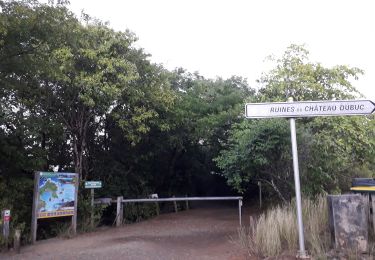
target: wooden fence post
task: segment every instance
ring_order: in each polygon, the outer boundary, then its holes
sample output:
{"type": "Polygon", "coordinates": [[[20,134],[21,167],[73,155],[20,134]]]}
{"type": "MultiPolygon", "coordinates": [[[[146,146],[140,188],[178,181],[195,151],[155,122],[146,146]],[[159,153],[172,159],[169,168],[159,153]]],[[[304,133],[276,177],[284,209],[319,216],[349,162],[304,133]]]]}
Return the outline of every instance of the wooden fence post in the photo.
{"type": "MultiPolygon", "coordinates": [[[[173,201],[174,205],[175,213],[177,213],[178,212],[177,203],[176,201],[173,201]]],[[[174,198],[175,198],[174,194],[173,197],[174,198]]]]}
{"type": "MultiPolygon", "coordinates": [[[[78,195],[79,183],[80,177],[78,173],[76,173],[75,176],[75,188],[74,209],[74,213],[72,217],[72,222],[71,226],[73,235],[75,236],[77,233],[77,225],[78,207],[78,195]]],[[[39,180],[38,181],[39,183],[39,180]]]]}
{"type": "Polygon", "coordinates": [[[119,196],[118,198],[117,196],[117,202],[116,219],[116,227],[118,227],[122,225],[123,221],[123,196],[119,196]]]}
{"type": "Polygon", "coordinates": [[[34,184],[33,201],[32,214],[31,233],[31,242],[33,245],[36,241],[37,235],[37,227],[38,211],[38,207],[39,191],[38,186],[39,188],[40,172],[35,172],[34,175],[34,184]]]}
{"type": "Polygon", "coordinates": [[[157,216],[159,216],[160,212],[160,208],[158,202],[155,202],[156,212],[157,216]]]}
{"type": "Polygon", "coordinates": [[[242,201],[240,198],[238,201],[239,216],[239,225],[241,228],[242,224],[242,209],[241,211],[242,205],[242,201]]]}
{"type": "Polygon", "coordinates": [[[14,242],[13,246],[16,253],[19,254],[20,252],[20,242],[21,234],[21,230],[17,229],[15,231],[14,237],[14,241],[12,242],[14,242]]]}

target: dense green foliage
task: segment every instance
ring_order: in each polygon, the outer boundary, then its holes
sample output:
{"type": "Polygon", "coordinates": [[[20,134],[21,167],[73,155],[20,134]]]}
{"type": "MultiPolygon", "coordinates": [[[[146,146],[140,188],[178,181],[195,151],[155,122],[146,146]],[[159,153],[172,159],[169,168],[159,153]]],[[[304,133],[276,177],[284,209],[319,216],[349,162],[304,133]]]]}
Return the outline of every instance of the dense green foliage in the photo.
{"type": "MultiPolygon", "coordinates": [[[[170,71],[150,62],[147,54],[133,46],[137,38],[130,32],[115,32],[106,25],[85,15],[79,20],[69,10],[64,2],[53,4],[41,4],[36,1],[1,1],[0,60],[0,115],[0,178],[0,208],[11,208],[13,215],[13,223],[28,232],[30,220],[33,183],[33,172],[37,170],[49,170],[56,165],[60,165],[60,171],[74,171],[79,173],[81,180],[103,180],[104,188],[96,192],[98,196],[114,197],[121,195],[128,197],[144,197],[151,193],[157,193],[161,196],[196,194],[204,195],[230,191],[221,176],[210,174],[218,170],[211,159],[216,156],[225,142],[232,123],[238,122],[244,98],[254,93],[242,78],[208,80],[196,74],[190,74],[181,69],[170,71]]],[[[81,223],[87,220],[87,192],[83,190],[80,196],[79,214],[81,223]]],[[[147,217],[151,211],[145,209],[142,214],[147,217]]],[[[134,219],[128,210],[130,220],[134,219]]]]}
{"type": "MultiPolygon", "coordinates": [[[[121,195],[127,197],[143,197],[156,192],[160,196],[183,195],[221,195],[233,192],[252,192],[249,185],[264,181],[268,195],[276,194],[280,199],[287,200],[293,196],[293,176],[291,166],[288,120],[244,120],[242,114],[245,101],[284,101],[291,96],[296,100],[347,99],[359,95],[350,82],[362,72],[358,69],[341,66],[327,68],[309,61],[307,52],[302,46],[291,46],[280,60],[276,60],[276,68],[260,77],[261,88],[256,92],[240,77],[210,79],[178,69],[171,71],[149,61],[149,54],[133,46],[137,39],[132,32],[117,32],[85,14],[80,20],[70,11],[64,1],[53,4],[42,4],[32,0],[19,1],[0,1],[0,207],[12,209],[13,225],[22,228],[27,236],[30,221],[34,170],[51,170],[51,166],[60,165],[60,171],[73,171],[79,173],[81,180],[103,180],[104,188],[97,191],[98,196],[113,197],[121,195]]],[[[297,121],[303,183],[304,190],[312,195],[325,191],[338,191],[345,188],[351,176],[374,175],[374,118],[362,117],[302,119],[297,121]]],[[[87,191],[80,192],[79,225],[84,229],[88,210],[87,191]]],[[[149,217],[153,211],[152,206],[143,208],[143,217],[149,217]]],[[[129,212],[129,220],[138,220],[133,207],[129,212]]]]}
{"type": "MultiPolygon", "coordinates": [[[[324,192],[334,192],[347,191],[350,186],[352,177],[373,177],[375,164],[374,158],[375,142],[374,116],[365,117],[329,117],[301,119],[297,121],[298,142],[302,187],[306,194],[315,195],[324,192]]],[[[290,199],[294,194],[294,183],[292,167],[289,126],[287,119],[269,119],[267,120],[249,120],[233,125],[230,132],[229,143],[220,153],[216,160],[229,184],[241,191],[245,190],[249,183],[263,182],[268,192],[276,195],[284,201],[290,199]]],[[[283,56],[276,61],[276,68],[265,74],[259,80],[261,87],[254,100],[262,102],[277,101],[285,101],[290,97],[298,101],[317,100],[349,99],[361,96],[352,85],[352,78],[356,79],[362,70],[345,66],[336,66],[332,68],[326,68],[319,64],[311,63],[308,59],[308,52],[301,46],[291,45],[283,56]]]]}

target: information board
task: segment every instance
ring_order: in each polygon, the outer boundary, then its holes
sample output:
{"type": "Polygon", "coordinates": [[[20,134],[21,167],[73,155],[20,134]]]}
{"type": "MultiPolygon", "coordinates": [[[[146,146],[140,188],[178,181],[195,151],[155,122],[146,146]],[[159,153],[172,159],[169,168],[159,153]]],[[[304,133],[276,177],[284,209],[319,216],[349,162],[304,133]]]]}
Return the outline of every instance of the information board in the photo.
{"type": "Polygon", "coordinates": [[[47,218],[69,216],[73,216],[75,212],[75,206],[77,177],[77,173],[66,173],[44,172],[39,172],[39,179],[37,185],[37,218],[47,218]]]}

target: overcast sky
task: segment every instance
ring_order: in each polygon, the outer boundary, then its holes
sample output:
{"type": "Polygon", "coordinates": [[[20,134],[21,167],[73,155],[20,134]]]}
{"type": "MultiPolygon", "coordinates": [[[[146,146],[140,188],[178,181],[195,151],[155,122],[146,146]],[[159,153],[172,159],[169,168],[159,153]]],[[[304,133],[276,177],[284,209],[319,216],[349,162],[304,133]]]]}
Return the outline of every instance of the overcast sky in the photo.
{"type": "Polygon", "coordinates": [[[71,0],[71,9],[79,15],[82,9],[90,15],[110,23],[110,26],[116,30],[130,29],[140,38],[137,45],[152,55],[151,61],[164,64],[166,68],[184,67],[191,72],[197,71],[205,77],[214,78],[218,76],[225,78],[235,75],[247,78],[250,85],[254,87],[256,79],[272,65],[263,61],[265,57],[272,54],[280,56],[289,44],[305,44],[311,55],[311,61],[320,62],[326,66],[347,65],[358,67],[365,70],[365,75],[353,84],[368,98],[375,100],[375,1],[371,0],[240,0],[77,0],[71,0]]]}

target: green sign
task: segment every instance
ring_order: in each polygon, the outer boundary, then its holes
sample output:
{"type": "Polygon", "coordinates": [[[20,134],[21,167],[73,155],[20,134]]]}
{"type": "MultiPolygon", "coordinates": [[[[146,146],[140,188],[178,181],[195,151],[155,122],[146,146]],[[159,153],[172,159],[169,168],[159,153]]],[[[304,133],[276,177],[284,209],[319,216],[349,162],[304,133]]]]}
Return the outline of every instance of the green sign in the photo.
{"type": "Polygon", "coordinates": [[[86,181],[85,184],[85,188],[88,189],[98,188],[102,188],[102,181],[86,181]]]}

